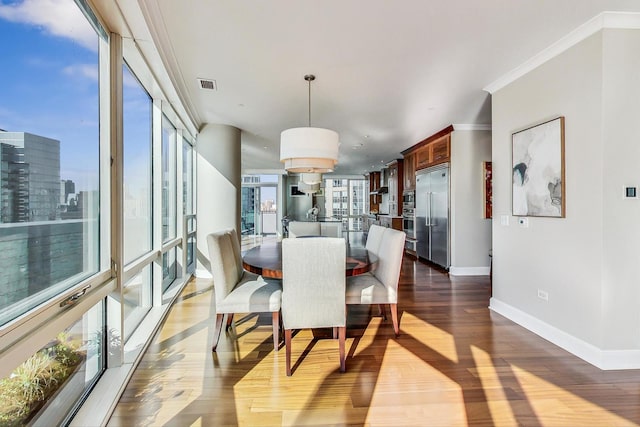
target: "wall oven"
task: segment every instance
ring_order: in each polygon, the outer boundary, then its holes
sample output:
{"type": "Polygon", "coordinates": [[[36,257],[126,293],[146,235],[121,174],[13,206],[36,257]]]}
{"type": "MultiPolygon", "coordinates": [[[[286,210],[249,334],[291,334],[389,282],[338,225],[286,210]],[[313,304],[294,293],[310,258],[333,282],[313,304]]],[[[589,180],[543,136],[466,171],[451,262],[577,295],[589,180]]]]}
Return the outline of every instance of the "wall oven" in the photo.
{"type": "Polygon", "coordinates": [[[413,190],[407,190],[403,192],[403,209],[411,209],[415,208],[415,191],[413,190]]]}
{"type": "Polygon", "coordinates": [[[414,208],[403,208],[403,231],[406,233],[407,239],[416,239],[415,218],[415,212],[414,208]]]}

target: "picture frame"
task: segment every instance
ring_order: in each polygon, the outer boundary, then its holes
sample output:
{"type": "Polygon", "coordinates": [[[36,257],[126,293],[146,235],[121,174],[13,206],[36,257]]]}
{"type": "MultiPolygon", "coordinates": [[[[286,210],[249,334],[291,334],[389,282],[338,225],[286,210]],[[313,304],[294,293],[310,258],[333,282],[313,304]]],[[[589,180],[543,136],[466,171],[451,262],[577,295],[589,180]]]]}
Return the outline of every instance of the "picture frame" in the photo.
{"type": "Polygon", "coordinates": [[[565,119],[563,115],[553,119],[531,126],[519,131],[512,133],[512,212],[514,216],[551,217],[564,218],[566,209],[564,151],[565,138],[564,125],[565,119]]]}

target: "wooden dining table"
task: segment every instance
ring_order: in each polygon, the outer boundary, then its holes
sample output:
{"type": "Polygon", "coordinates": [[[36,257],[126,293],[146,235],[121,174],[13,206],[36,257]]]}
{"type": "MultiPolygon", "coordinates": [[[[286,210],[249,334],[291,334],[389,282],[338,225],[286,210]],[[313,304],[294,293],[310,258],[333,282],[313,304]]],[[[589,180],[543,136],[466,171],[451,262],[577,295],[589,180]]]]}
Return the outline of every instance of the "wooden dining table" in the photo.
{"type": "MultiPolygon", "coordinates": [[[[250,272],[261,275],[265,278],[282,279],[282,249],[281,242],[268,242],[247,251],[243,257],[243,267],[250,272]]],[[[346,249],[346,255],[345,276],[352,276],[363,274],[374,269],[378,263],[378,259],[376,255],[368,251],[362,246],[355,246],[347,244],[346,249]]]]}

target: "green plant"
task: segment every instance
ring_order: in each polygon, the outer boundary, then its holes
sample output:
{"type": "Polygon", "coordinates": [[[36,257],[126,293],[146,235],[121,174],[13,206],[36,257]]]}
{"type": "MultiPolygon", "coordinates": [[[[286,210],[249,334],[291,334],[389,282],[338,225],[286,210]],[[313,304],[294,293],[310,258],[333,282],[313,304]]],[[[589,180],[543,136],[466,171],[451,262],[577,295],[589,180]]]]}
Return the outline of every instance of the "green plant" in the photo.
{"type": "Polygon", "coordinates": [[[13,371],[10,376],[0,381],[0,426],[13,426],[24,425],[35,412],[40,409],[42,403],[46,402],[73,372],[74,368],[82,362],[85,353],[81,350],[82,342],[67,332],[62,332],[57,336],[55,341],[29,358],[13,371]]]}

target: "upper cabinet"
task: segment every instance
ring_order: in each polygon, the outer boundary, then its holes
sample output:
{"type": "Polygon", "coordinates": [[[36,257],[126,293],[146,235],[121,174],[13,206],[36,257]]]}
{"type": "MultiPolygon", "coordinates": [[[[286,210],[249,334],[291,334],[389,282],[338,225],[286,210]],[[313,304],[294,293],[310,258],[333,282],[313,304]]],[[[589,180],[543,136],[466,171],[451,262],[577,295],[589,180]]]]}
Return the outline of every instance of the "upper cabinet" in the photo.
{"type": "Polygon", "coordinates": [[[369,209],[371,213],[378,213],[381,200],[381,196],[377,193],[380,186],[380,179],[381,173],[376,171],[369,174],[369,209]]]}
{"type": "Polygon", "coordinates": [[[415,189],[415,171],[450,161],[450,150],[451,132],[453,132],[453,125],[446,128],[402,152],[405,162],[405,171],[404,180],[406,189],[415,189]]]}
{"type": "Polygon", "coordinates": [[[416,168],[415,164],[416,154],[414,153],[409,153],[404,156],[404,190],[415,190],[415,174],[416,168]]]}
{"type": "Polygon", "coordinates": [[[389,199],[389,214],[393,216],[402,216],[402,196],[404,185],[404,171],[403,166],[404,162],[401,158],[393,161],[387,165],[389,174],[387,183],[389,199]]]}

